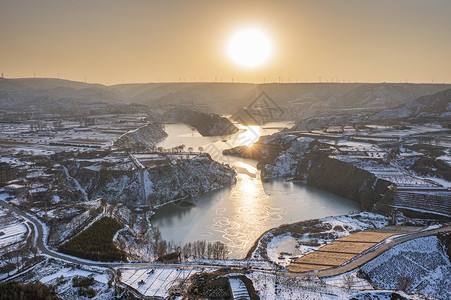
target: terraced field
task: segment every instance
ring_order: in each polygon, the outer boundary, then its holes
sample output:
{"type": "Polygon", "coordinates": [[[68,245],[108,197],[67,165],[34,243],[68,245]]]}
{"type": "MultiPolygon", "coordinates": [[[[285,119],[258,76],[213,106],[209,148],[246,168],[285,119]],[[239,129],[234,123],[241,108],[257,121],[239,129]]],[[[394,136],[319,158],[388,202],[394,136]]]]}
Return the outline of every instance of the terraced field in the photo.
{"type": "Polygon", "coordinates": [[[287,268],[290,272],[297,273],[303,273],[317,270],[320,271],[337,267],[342,265],[369,250],[384,240],[395,235],[407,233],[415,229],[408,227],[394,229],[390,228],[387,228],[375,231],[363,231],[338,239],[331,243],[322,247],[317,250],[302,257],[291,263],[287,268]]]}

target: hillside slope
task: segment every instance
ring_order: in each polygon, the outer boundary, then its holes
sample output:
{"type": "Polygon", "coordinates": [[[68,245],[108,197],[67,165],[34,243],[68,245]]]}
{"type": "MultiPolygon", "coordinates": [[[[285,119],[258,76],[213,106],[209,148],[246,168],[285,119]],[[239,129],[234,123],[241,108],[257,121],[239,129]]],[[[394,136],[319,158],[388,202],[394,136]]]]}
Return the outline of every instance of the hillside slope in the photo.
{"type": "Polygon", "coordinates": [[[450,87],[449,85],[430,84],[390,83],[380,83],[376,84],[365,84],[351,90],[339,97],[335,101],[331,101],[331,106],[338,108],[388,108],[398,106],[423,96],[436,93],[450,87]]]}
{"type": "Polygon", "coordinates": [[[447,122],[451,121],[451,88],[431,95],[424,96],[392,109],[383,110],[375,115],[371,116],[371,120],[397,120],[401,119],[405,120],[424,121],[431,120],[432,118],[437,120],[447,122]]]}

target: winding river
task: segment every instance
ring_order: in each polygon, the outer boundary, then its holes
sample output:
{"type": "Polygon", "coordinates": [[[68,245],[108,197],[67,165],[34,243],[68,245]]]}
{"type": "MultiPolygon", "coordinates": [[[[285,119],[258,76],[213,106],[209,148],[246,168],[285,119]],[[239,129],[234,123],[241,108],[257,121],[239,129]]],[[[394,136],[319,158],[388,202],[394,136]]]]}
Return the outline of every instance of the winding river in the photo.
{"type": "Polygon", "coordinates": [[[157,145],[167,148],[183,145],[194,148],[196,152],[200,146],[216,160],[234,166],[238,174],[236,185],[208,193],[195,200],[195,205],[169,204],[159,209],[152,219],[152,224],[159,227],[164,239],[180,244],[198,240],[214,241],[219,240],[225,243],[230,251],[229,258],[243,258],[258,237],[267,230],[282,224],[329,216],[340,215],[359,210],[358,203],[309,186],[280,180],[272,180],[268,182],[262,182],[254,160],[222,155],[222,150],[239,145],[251,145],[262,135],[272,134],[289,125],[289,123],[269,123],[262,126],[244,126],[238,125],[241,130],[235,134],[223,137],[203,137],[195,130],[183,124],[166,124],[165,130],[168,134],[167,138],[157,145]]]}

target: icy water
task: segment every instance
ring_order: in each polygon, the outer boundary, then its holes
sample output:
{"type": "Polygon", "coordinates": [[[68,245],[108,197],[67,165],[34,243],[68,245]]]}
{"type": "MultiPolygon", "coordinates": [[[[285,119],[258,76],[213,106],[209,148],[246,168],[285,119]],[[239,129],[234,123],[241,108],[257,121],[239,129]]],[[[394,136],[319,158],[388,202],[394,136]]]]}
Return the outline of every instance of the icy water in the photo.
{"type": "Polygon", "coordinates": [[[259,136],[277,132],[282,128],[287,127],[289,123],[270,123],[263,126],[238,126],[243,129],[236,134],[223,137],[202,137],[198,132],[183,124],[167,124],[165,130],[169,136],[157,145],[165,148],[169,148],[184,144],[187,148],[192,147],[197,151],[199,146],[211,154],[213,159],[223,162],[235,167],[238,174],[236,185],[208,193],[195,200],[195,205],[185,205],[169,204],[159,209],[152,219],[152,223],[160,229],[164,238],[180,244],[198,240],[214,241],[219,240],[225,243],[230,251],[229,258],[243,258],[258,237],[267,230],[280,225],[309,219],[346,214],[352,211],[359,211],[359,203],[311,187],[282,180],[272,180],[268,182],[262,182],[254,160],[222,155],[222,150],[235,146],[245,144],[249,145],[258,140],[259,136]]]}

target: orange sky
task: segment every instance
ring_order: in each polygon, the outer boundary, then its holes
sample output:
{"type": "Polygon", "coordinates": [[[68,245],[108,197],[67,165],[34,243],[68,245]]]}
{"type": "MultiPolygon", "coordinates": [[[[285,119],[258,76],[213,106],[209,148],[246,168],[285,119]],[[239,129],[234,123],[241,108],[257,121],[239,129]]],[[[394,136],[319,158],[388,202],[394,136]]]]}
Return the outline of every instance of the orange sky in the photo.
{"type": "Polygon", "coordinates": [[[305,81],[320,81],[401,82],[451,82],[451,0],[369,0],[261,1],[135,0],[122,1],[110,0],[38,0],[0,0],[0,71],[7,77],[49,77],[59,77],[74,80],[108,84],[137,82],[172,81],[232,81],[268,82],[278,81],[280,76],[284,82],[305,81]],[[268,33],[274,44],[274,54],[269,62],[252,70],[240,68],[226,56],[226,41],[233,32],[249,25],[258,26],[268,33]]]}

